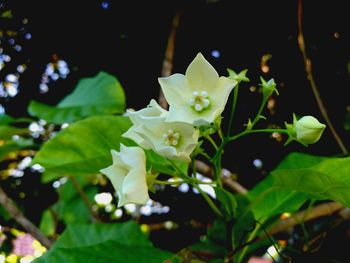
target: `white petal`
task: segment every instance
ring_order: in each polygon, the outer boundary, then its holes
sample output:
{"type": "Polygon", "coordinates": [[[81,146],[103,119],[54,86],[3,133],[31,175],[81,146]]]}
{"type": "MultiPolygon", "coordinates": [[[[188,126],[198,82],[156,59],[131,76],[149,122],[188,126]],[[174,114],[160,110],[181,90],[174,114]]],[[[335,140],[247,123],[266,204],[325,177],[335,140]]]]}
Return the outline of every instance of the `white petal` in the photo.
{"type": "Polygon", "coordinates": [[[145,143],[142,137],[141,137],[135,132],[135,128],[137,127],[133,126],[131,126],[133,127],[129,128],[130,129],[121,136],[132,140],[140,146],[143,147],[145,143]]]}
{"type": "Polygon", "coordinates": [[[122,198],[121,197],[119,204],[118,202],[118,207],[119,207],[127,203],[142,204],[146,204],[149,199],[148,189],[146,179],[146,173],[144,169],[132,169],[128,174],[125,179],[123,183],[121,194],[122,198]]]}
{"type": "Polygon", "coordinates": [[[170,76],[162,78],[158,78],[159,83],[161,87],[165,97],[169,105],[188,105],[188,101],[191,97],[192,91],[184,75],[180,74],[174,74],[170,76]]]}
{"type": "MultiPolygon", "coordinates": [[[[210,96],[210,100],[212,108],[218,109],[220,108],[224,109],[230,94],[232,90],[237,83],[237,81],[229,79],[225,77],[220,77],[217,82],[215,88],[215,92],[213,92],[210,96]]],[[[222,113],[220,111],[219,115],[222,113]]]]}
{"type": "Polygon", "coordinates": [[[134,169],[139,167],[143,168],[146,167],[146,159],[145,154],[142,148],[138,147],[127,147],[122,144],[120,146],[120,156],[123,163],[127,165],[130,169],[134,169]]]}
{"type": "Polygon", "coordinates": [[[104,169],[101,169],[100,172],[104,174],[111,182],[113,186],[117,191],[121,191],[123,183],[124,180],[127,173],[127,171],[126,170],[119,167],[115,164],[112,165],[104,169]]]}
{"type": "Polygon", "coordinates": [[[139,125],[143,123],[144,121],[149,119],[165,117],[168,113],[167,111],[160,107],[158,103],[154,100],[152,99],[147,107],[142,109],[138,111],[135,111],[127,110],[127,114],[134,125],[139,125]]]}
{"type": "Polygon", "coordinates": [[[211,117],[210,111],[206,111],[198,112],[196,111],[192,108],[187,105],[188,106],[182,107],[170,107],[169,114],[166,119],[166,122],[184,122],[198,126],[207,125],[213,122],[214,120],[215,119],[211,117]]]}
{"type": "Polygon", "coordinates": [[[191,86],[194,90],[198,89],[202,90],[202,89],[210,91],[212,87],[214,87],[215,84],[219,76],[215,69],[213,67],[204,57],[201,53],[198,53],[197,55],[188,67],[185,75],[191,86]]]}

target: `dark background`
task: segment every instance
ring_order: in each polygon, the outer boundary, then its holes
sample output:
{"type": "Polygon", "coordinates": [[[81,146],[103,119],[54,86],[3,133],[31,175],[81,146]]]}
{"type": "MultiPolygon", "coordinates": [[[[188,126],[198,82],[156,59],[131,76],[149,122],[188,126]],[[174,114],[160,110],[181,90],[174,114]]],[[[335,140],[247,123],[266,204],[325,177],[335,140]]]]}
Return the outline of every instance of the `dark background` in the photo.
{"type": "MultiPolygon", "coordinates": [[[[324,123],[305,75],[303,59],[297,45],[297,1],[103,1],[25,1],[14,0],[2,2],[2,8],[11,8],[14,18],[8,22],[2,19],[0,28],[29,31],[33,37],[29,40],[21,40],[23,48],[0,73],[1,80],[16,67],[18,61],[27,62],[28,69],[20,76],[20,93],[14,98],[0,98],[0,102],[5,108],[7,114],[18,117],[25,116],[28,103],[32,99],[54,105],[74,88],[79,78],[92,76],[102,69],[116,76],[124,87],[127,99],[127,107],[138,109],[146,106],[151,99],[158,97],[159,87],[157,79],[160,75],[165,50],[173,16],[179,8],[181,16],[175,44],[174,72],[183,73],[198,52],[202,53],[221,75],[227,75],[226,68],[231,68],[237,71],[247,69],[251,83],[241,85],[234,127],[236,132],[240,131],[249,117],[253,117],[260,104],[261,93],[250,91],[249,87],[258,85],[260,75],[267,79],[274,77],[281,95],[274,98],[276,103],[273,113],[266,111],[267,121],[262,121],[261,127],[273,124],[283,126],[284,121],[292,122],[292,112],[300,116],[313,115],[324,123]],[[51,61],[54,54],[68,62],[71,72],[66,79],[51,83],[48,93],[40,94],[38,87],[47,63],[51,61]],[[271,54],[272,58],[267,63],[270,69],[268,73],[262,73],[260,64],[263,54],[271,54]],[[220,58],[211,56],[214,49],[220,52],[220,58]],[[23,26],[22,19],[27,18],[29,22],[23,26]]],[[[346,1],[304,1],[304,34],[308,53],[312,61],[315,79],[335,127],[349,148],[350,136],[343,126],[347,107],[350,103],[348,94],[350,78],[346,68],[350,58],[350,42],[349,15],[346,1]]],[[[244,138],[228,147],[224,156],[224,166],[237,174],[241,183],[249,188],[264,177],[288,152],[299,151],[330,156],[341,152],[327,128],[320,142],[306,148],[294,142],[287,147],[266,135],[256,135],[244,138]],[[263,169],[257,169],[253,164],[254,159],[262,159],[263,169]]],[[[224,121],[228,114],[226,110],[224,121]]]]}

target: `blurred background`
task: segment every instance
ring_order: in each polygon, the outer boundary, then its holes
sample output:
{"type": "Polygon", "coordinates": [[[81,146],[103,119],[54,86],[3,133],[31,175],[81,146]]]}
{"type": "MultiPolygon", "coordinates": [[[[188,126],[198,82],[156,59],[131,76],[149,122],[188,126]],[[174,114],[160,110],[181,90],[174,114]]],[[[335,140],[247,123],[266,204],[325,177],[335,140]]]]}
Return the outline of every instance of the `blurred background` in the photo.
{"type": "MultiPolygon", "coordinates": [[[[262,121],[261,127],[282,127],[285,121],[292,123],[292,113],[299,115],[312,115],[324,122],[318,108],[304,70],[304,64],[297,42],[297,1],[225,1],[221,0],[193,1],[87,1],[9,1],[0,1],[0,113],[16,117],[29,116],[26,110],[31,99],[54,105],[73,90],[79,79],[93,76],[102,70],[116,76],[125,90],[128,108],[139,109],[146,106],[152,98],[159,98],[159,85],[157,79],[161,74],[165,51],[174,15],[179,12],[180,18],[176,36],[173,66],[173,73],[183,73],[198,52],[202,53],[221,75],[227,75],[226,67],[237,71],[248,69],[249,82],[241,85],[234,127],[238,133],[250,117],[254,116],[260,104],[261,95],[258,77],[275,78],[280,95],[271,98],[265,111],[266,121],[262,121]]],[[[334,126],[348,147],[350,147],[350,99],[349,95],[350,21],[346,1],[321,2],[303,1],[303,27],[307,50],[312,62],[315,79],[334,126]]],[[[156,225],[152,240],[161,247],[175,251],[198,240],[213,216],[201,199],[187,186],[183,186],[180,190],[170,187],[154,196],[158,206],[151,204],[141,219],[144,225],[169,222],[178,226],[169,239],[169,231],[156,225]]],[[[292,150],[327,156],[341,154],[340,150],[328,128],[319,143],[306,148],[296,143],[283,147],[286,138],[280,136],[256,135],[247,137],[231,145],[225,152],[223,166],[233,172],[245,187],[250,188],[263,178],[292,150]]],[[[58,199],[53,184],[40,184],[40,170],[33,170],[24,165],[22,170],[17,165],[27,158],[25,154],[0,163],[2,171],[0,182],[10,196],[23,206],[28,217],[39,224],[43,212],[58,199]]],[[[98,193],[113,193],[109,184],[99,185],[98,193]]],[[[114,210],[117,218],[126,219],[132,212],[114,210]]],[[[350,242],[345,231],[350,231],[347,225],[334,237],[344,236],[343,241],[350,242]]],[[[39,132],[46,124],[38,122],[32,127],[33,134],[39,132]]],[[[109,212],[101,211],[109,221],[109,212]]],[[[332,245],[331,237],[326,243],[332,245]]],[[[0,218],[0,225],[6,221],[0,218]]]]}

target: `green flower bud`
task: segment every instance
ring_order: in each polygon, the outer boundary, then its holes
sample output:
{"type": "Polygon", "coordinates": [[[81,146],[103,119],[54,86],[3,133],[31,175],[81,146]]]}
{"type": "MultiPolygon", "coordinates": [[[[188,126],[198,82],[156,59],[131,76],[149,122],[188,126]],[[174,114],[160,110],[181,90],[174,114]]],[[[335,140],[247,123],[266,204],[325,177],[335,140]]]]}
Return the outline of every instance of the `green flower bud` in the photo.
{"type": "Polygon", "coordinates": [[[243,82],[248,82],[250,81],[248,77],[246,77],[247,69],[246,69],[242,71],[237,74],[234,70],[228,68],[227,70],[229,74],[229,79],[232,79],[238,82],[238,83],[243,82]]]}
{"type": "Polygon", "coordinates": [[[261,83],[261,85],[263,89],[263,95],[266,99],[272,95],[274,91],[277,95],[279,95],[278,91],[276,87],[276,83],[275,83],[274,79],[270,79],[270,80],[266,82],[262,77],[260,77],[261,83]]]}
{"type": "Polygon", "coordinates": [[[320,123],[317,119],[312,116],[305,116],[300,119],[294,123],[295,132],[296,140],[301,143],[306,145],[316,143],[320,138],[326,126],[325,124],[320,123]]]}

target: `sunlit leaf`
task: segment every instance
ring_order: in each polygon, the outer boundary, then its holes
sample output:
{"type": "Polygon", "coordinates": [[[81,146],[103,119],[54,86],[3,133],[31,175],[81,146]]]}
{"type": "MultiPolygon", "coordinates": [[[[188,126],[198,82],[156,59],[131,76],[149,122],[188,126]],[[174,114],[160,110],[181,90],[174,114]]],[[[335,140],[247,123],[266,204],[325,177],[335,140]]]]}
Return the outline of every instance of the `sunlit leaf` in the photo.
{"type": "Polygon", "coordinates": [[[94,77],[80,80],[74,91],[66,97],[56,106],[51,106],[34,101],[31,102],[29,106],[28,111],[31,115],[45,120],[49,122],[57,124],[70,123],[86,117],[98,115],[105,115],[120,114],[125,112],[125,97],[123,89],[117,79],[113,76],[105,72],[101,72],[94,77]]]}

